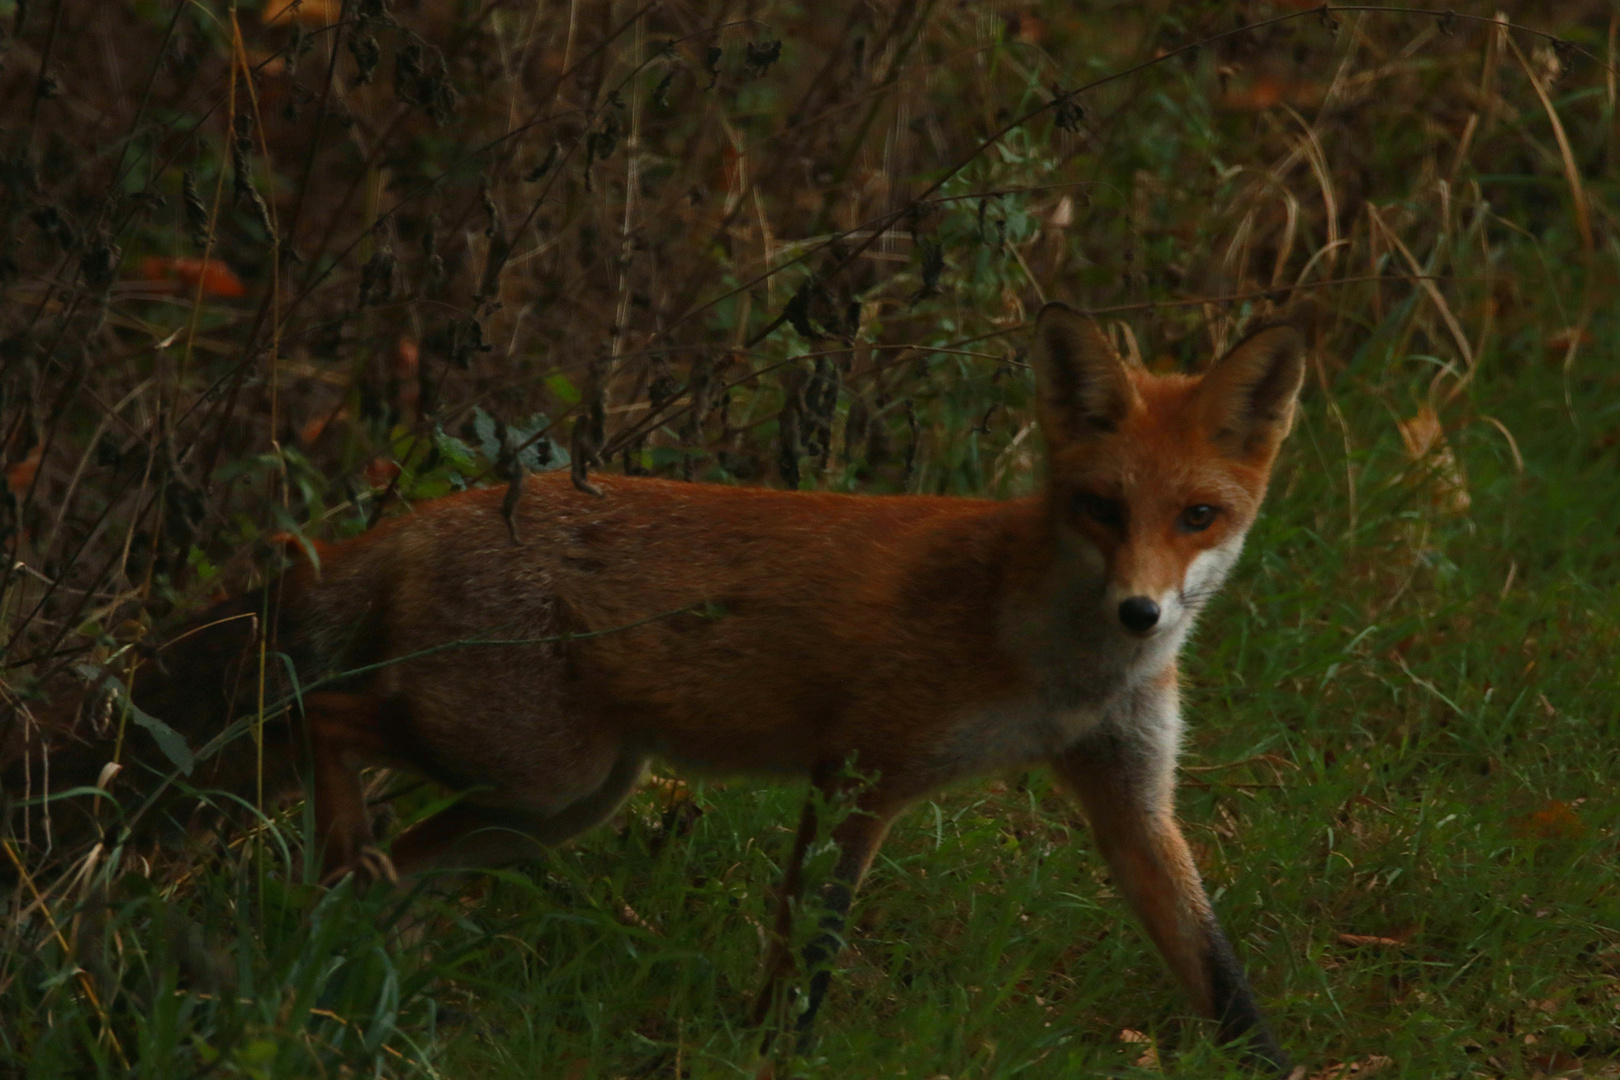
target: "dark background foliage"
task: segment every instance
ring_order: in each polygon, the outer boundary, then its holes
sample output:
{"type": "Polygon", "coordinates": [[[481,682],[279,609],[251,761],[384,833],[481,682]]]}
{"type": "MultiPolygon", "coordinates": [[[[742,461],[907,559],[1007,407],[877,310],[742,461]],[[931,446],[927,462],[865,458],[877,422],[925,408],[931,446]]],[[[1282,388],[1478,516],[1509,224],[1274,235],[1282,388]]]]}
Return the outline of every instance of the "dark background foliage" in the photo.
{"type": "MultiPolygon", "coordinates": [[[[1036,482],[1024,327],[1045,299],[1096,310],[1123,349],[1159,370],[1195,370],[1259,321],[1307,308],[1316,332],[1305,414],[1239,578],[1194,649],[1189,711],[1204,718],[1182,806],[1281,1035],[1323,1076],[1614,1074],[1620,918],[1614,897],[1616,568],[1615,17],[1606,3],[1463,5],[1455,13],[1273,3],[985,4],[938,0],[830,4],[267,0],[266,4],[0,2],[0,641],[0,691],[14,723],[29,723],[47,690],[129,663],[133,645],[212,598],[263,580],[284,556],[275,536],[335,539],[446,491],[553,467],[846,490],[1017,496],[1036,482]]],[[[396,1075],[734,1075],[756,1069],[742,1016],[796,793],[669,781],[640,798],[613,828],[537,867],[393,911],[383,899],[299,885],[301,809],[269,806],[258,828],[155,851],[8,845],[20,876],[0,953],[0,1050],[15,1075],[396,1075]]],[[[814,1074],[995,1076],[1090,1068],[1214,1075],[1233,1064],[1199,1039],[1139,937],[1126,933],[1071,811],[1039,778],[941,797],[901,826],[865,902],[814,1074]]]]}

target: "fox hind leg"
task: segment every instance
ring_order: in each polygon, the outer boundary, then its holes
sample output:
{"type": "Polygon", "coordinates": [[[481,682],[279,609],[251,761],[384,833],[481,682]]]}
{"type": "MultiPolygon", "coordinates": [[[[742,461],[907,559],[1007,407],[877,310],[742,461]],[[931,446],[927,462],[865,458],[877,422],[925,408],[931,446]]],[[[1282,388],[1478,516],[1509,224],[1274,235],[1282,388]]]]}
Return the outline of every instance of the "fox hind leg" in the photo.
{"type": "Polygon", "coordinates": [[[833,830],[832,838],[840,854],[831,879],[823,889],[821,898],[825,911],[816,934],[804,949],[804,969],[812,974],[806,1004],[796,1023],[798,1052],[807,1053],[811,1047],[814,1021],[828,990],[832,973],[829,965],[842,945],[842,936],[854,896],[901,806],[885,806],[873,799],[870,810],[859,809],[833,830]]]}
{"type": "MultiPolygon", "coordinates": [[[[866,788],[855,797],[853,810],[832,829],[831,839],[839,855],[830,880],[822,888],[820,898],[823,911],[817,931],[803,950],[802,960],[810,981],[805,1006],[794,1025],[799,1053],[809,1052],[814,1021],[832,980],[829,965],[843,943],[841,938],[855,893],[905,801],[880,786],[866,788]]],[[[750,1015],[754,1024],[765,1023],[781,1002],[781,989],[794,963],[790,947],[793,909],[802,887],[802,862],[818,829],[814,795],[806,803],[792,855],[779,891],[777,928],[764,983],[750,1015]]],[[[837,790],[827,778],[831,771],[818,769],[813,781],[825,796],[837,790]]],[[[768,1030],[760,1052],[767,1052],[774,1038],[768,1030]]]]}
{"type": "Polygon", "coordinates": [[[560,807],[537,808],[532,793],[480,792],[412,827],[394,841],[391,857],[377,847],[359,776],[360,764],[398,757],[398,733],[411,730],[403,701],[352,693],[323,692],[305,696],[305,727],[312,759],[312,786],[317,835],[323,844],[322,881],[331,884],[352,871],[364,881],[397,878],[432,868],[481,869],[531,857],[606,820],[641,779],[646,759],[627,749],[608,759],[596,785],[560,807]]]}
{"type": "Polygon", "coordinates": [[[494,806],[498,793],[478,793],[405,831],[393,844],[393,859],[400,872],[407,876],[431,869],[485,869],[540,855],[545,848],[559,844],[606,821],[643,778],[645,757],[628,749],[614,759],[597,787],[559,808],[544,811],[523,805],[529,800],[516,798],[494,806]]]}
{"type": "MultiPolygon", "coordinates": [[[[803,862],[817,831],[816,799],[813,793],[806,797],[793,849],[777,891],[776,924],[765,968],[765,979],[751,1010],[749,1023],[753,1026],[764,1024],[779,1004],[779,989],[787,973],[792,968],[791,941],[793,911],[802,891],[803,862]]],[[[768,1035],[763,1052],[771,1040],[768,1035]]]]}
{"type": "Polygon", "coordinates": [[[331,885],[352,872],[362,884],[376,879],[398,881],[394,865],[376,843],[359,773],[360,762],[379,756],[385,748],[384,733],[386,703],[364,694],[320,692],[304,698],[304,727],[310,751],[316,836],[322,847],[322,883],[331,885]]]}

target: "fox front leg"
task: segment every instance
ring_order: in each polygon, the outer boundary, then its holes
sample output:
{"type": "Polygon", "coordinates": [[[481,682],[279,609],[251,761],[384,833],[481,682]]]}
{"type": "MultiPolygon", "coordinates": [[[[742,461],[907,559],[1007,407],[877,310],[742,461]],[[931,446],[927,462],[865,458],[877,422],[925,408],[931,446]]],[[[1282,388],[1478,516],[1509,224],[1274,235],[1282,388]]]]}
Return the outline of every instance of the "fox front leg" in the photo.
{"type": "Polygon", "coordinates": [[[1132,716],[1073,746],[1053,762],[1054,769],[1081,801],[1113,878],[1200,1013],[1216,1022],[1221,1042],[1244,1041],[1248,1060],[1283,1075],[1290,1069],[1289,1059],[1274,1039],[1256,1003],[1243,970],[1214,913],[1189,850],[1173,815],[1173,778],[1176,726],[1173,695],[1148,691],[1132,716]]]}

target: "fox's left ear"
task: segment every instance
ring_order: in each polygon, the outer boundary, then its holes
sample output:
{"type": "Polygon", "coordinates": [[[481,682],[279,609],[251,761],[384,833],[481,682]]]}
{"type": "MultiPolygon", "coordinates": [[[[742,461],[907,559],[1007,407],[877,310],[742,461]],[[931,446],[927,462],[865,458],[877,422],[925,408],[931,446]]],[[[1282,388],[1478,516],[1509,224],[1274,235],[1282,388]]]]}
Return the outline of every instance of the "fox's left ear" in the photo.
{"type": "Polygon", "coordinates": [[[1273,325],[1250,335],[1217,361],[1205,373],[1198,390],[1203,417],[1213,440],[1244,457],[1273,452],[1291,427],[1296,402],[1304,377],[1304,341],[1298,330],[1289,325],[1273,325]]]}

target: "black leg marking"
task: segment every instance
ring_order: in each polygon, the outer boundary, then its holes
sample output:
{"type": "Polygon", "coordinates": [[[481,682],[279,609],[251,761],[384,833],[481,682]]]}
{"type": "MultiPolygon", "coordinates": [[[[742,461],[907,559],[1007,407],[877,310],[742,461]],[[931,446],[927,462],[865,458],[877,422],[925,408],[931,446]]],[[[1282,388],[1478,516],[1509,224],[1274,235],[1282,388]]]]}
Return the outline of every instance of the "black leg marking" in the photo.
{"type": "Polygon", "coordinates": [[[1244,1056],[1251,1063],[1267,1067],[1279,1075],[1287,1074],[1292,1067],[1289,1058],[1276,1042],[1257,1005],[1244,971],[1220,925],[1211,917],[1207,932],[1208,945],[1205,960],[1214,1011],[1218,1019],[1219,1038],[1224,1042],[1246,1041],[1244,1056]]]}
{"type": "Polygon", "coordinates": [[[853,890],[848,884],[835,881],[827,885],[821,894],[828,911],[820,921],[819,932],[806,946],[803,956],[805,970],[811,974],[808,1001],[796,1024],[798,1053],[805,1056],[813,1046],[813,1023],[829,986],[832,973],[831,962],[843,945],[842,935],[853,898],[853,890]]]}

